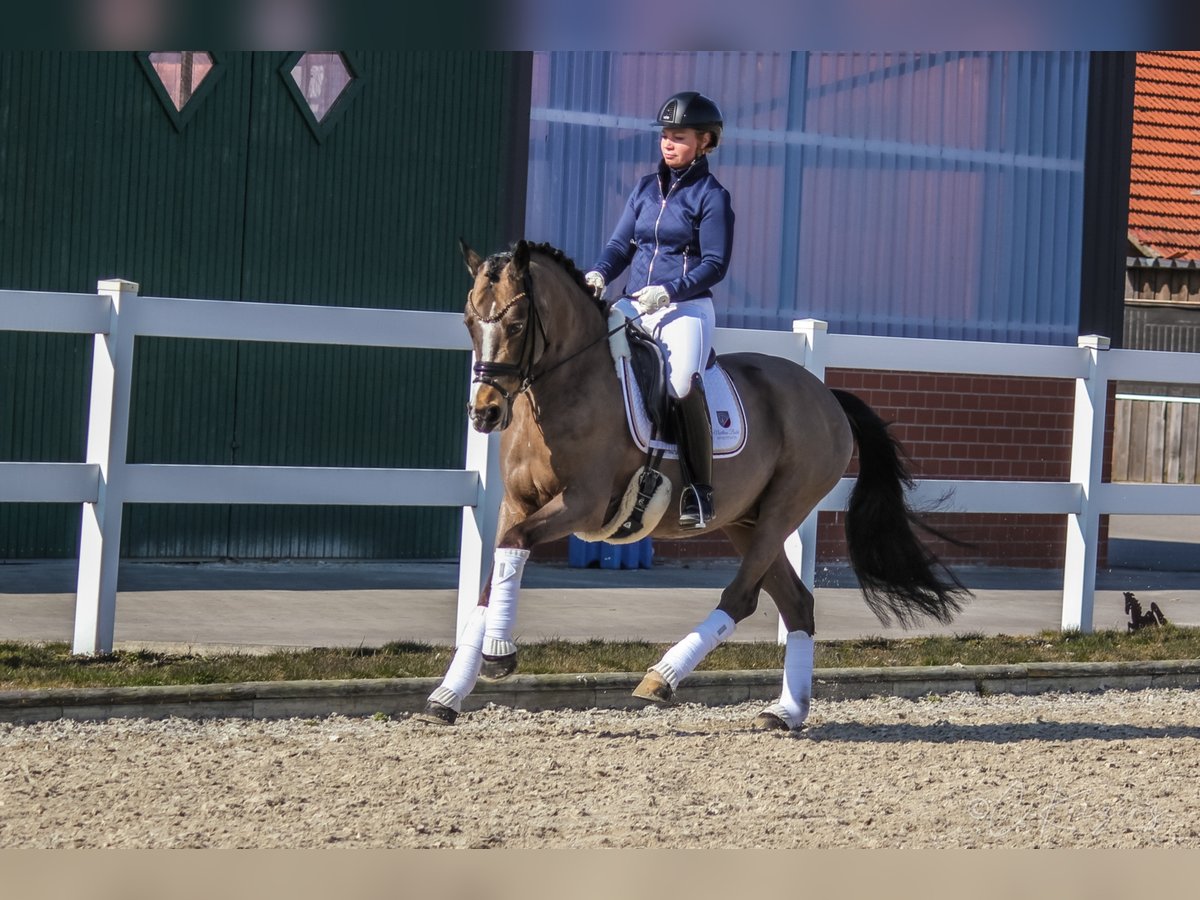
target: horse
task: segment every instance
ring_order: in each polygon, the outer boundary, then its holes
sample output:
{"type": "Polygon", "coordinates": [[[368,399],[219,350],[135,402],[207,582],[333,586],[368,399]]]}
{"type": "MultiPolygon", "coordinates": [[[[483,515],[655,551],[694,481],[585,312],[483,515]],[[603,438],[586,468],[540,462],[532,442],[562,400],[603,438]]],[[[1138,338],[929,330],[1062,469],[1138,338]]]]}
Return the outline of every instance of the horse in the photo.
{"type": "MultiPolygon", "coordinates": [[[[810,708],[815,626],[814,597],[787,560],[783,544],[847,471],[856,443],[860,465],[845,519],[849,558],[867,604],[885,626],[893,617],[905,626],[928,617],[948,624],[969,594],[917,532],[938,534],[908,504],[904,489],[913,485],[903,448],[875,411],[853,394],[831,389],[793,360],[754,353],[732,353],[717,357],[741,398],[748,424],[744,448],[734,456],[713,460],[716,515],[699,529],[681,529],[674,516],[664,515],[649,533],[654,539],[676,540],[721,530],[742,558],[715,610],[650,669],[632,695],[652,703],[670,704],[680,681],[756,608],[761,590],[771,597],[787,630],[781,698],[756,716],[753,728],[792,730],[801,728],[810,708]]],[[[479,677],[502,679],[516,670],[517,646],[512,639],[522,571],[532,547],[576,533],[595,533],[617,517],[647,457],[630,436],[609,341],[609,306],[592,292],[572,260],[552,245],[518,240],[510,249],[484,259],[460,239],[460,252],[473,281],[463,315],[477,361],[467,416],[480,433],[501,431],[500,462],[503,485],[492,576],[468,619],[446,675],[417,719],[452,726],[479,677]]],[[[679,463],[665,458],[657,466],[668,481],[680,484],[679,463]]]]}

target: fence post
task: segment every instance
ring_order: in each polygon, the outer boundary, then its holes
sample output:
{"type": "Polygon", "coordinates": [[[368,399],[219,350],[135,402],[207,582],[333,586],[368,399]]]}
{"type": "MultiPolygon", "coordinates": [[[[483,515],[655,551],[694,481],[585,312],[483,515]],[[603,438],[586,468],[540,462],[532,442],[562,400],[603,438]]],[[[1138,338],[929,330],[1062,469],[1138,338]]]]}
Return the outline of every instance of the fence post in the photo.
{"type": "Polygon", "coordinates": [[[81,526],[73,646],[75,654],[111,653],[113,646],[124,486],[123,481],[127,450],[134,335],[131,328],[122,326],[122,315],[128,315],[132,303],[126,301],[137,296],[139,284],[118,279],[98,281],[97,293],[111,297],[112,307],[108,334],[95,334],[94,341],[86,462],[98,465],[100,472],[97,501],[83,504],[81,526]]]}
{"type": "MultiPolygon", "coordinates": [[[[805,585],[811,590],[814,586],[818,527],[818,513],[815,508],[797,530],[785,539],[784,550],[789,563],[805,585]]],[[[826,321],[809,318],[793,321],[793,332],[803,338],[802,363],[807,370],[823,381],[825,377],[826,341],[828,334],[828,325],[826,321]]],[[[781,618],[778,629],[778,638],[781,644],[786,640],[787,629],[781,618]]]]}
{"type": "Polygon", "coordinates": [[[456,622],[456,644],[461,638],[468,616],[477,605],[484,585],[490,579],[493,553],[497,538],[498,515],[503,493],[499,461],[500,438],[496,433],[481,434],[468,424],[465,460],[465,470],[478,472],[480,479],[480,489],[476,506],[463,509],[456,622]]]}
{"type": "Polygon", "coordinates": [[[1093,630],[1094,597],[1099,535],[1099,513],[1095,500],[1102,477],[1107,395],[1106,359],[1104,353],[1110,346],[1110,338],[1096,335],[1079,337],[1078,346],[1087,352],[1088,365],[1085,377],[1076,379],[1070,481],[1082,485],[1081,511],[1068,515],[1061,628],[1065,630],[1076,630],[1089,633],[1093,630]]]}

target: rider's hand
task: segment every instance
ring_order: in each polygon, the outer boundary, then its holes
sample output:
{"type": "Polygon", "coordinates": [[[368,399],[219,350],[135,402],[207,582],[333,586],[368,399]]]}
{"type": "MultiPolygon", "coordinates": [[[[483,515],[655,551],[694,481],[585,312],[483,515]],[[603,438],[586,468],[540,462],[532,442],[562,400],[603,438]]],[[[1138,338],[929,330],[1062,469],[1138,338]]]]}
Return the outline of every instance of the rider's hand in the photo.
{"type": "Polygon", "coordinates": [[[632,295],[634,302],[643,315],[651,313],[669,304],[671,299],[665,287],[658,285],[651,285],[638,290],[632,295]]]}
{"type": "Polygon", "coordinates": [[[593,270],[588,272],[584,275],[584,280],[592,289],[597,299],[601,298],[606,286],[605,280],[602,274],[597,271],[593,270]]]}

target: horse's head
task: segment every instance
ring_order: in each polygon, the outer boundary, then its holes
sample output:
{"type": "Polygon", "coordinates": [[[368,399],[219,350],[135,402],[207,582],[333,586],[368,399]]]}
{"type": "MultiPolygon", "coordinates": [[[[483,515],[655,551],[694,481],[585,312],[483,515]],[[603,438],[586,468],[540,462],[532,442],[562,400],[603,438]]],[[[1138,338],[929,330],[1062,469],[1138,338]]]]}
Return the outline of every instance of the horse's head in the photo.
{"type": "Polygon", "coordinates": [[[511,420],[513,403],[517,395],[527,388],[534,359],[537,324],[537,313],[532,298],[532,282],[529,270],[530,255],[528,243],[519,241],[511,253],[497,254],[485,260],[460,239],[460,248],[474,283],[467,299],[464,321],[470,333],[475,354],[474,381],[468,412],[473,427],[484,433],[507,427],[511,420]]]}

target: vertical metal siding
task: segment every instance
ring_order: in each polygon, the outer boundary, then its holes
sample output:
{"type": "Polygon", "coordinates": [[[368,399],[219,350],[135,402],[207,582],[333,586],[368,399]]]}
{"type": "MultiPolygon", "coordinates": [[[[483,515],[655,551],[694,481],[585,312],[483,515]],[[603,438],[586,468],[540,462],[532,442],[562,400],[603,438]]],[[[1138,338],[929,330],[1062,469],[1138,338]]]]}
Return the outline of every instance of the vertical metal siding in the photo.
{"type": "Polygon", "coordinates": [[[535,62],[527,226],[532,236],[556,242],[586,267],[596,257],[637,177],[657,162],[655,131],[647,124],[663,98],[678,89],[695,88],[715,97],[726,116],[725,140],[713,157],[713,172],[731,190],[737,221],[733,264],[719,295],[718,314],[722,325],[787,328],[795,317],[814,316],[829,320],[834,330],[878,334],[1073,343],[1077,332],[1084,139],[1088,96],[1087,53],[537,53],[535,62]]]}

